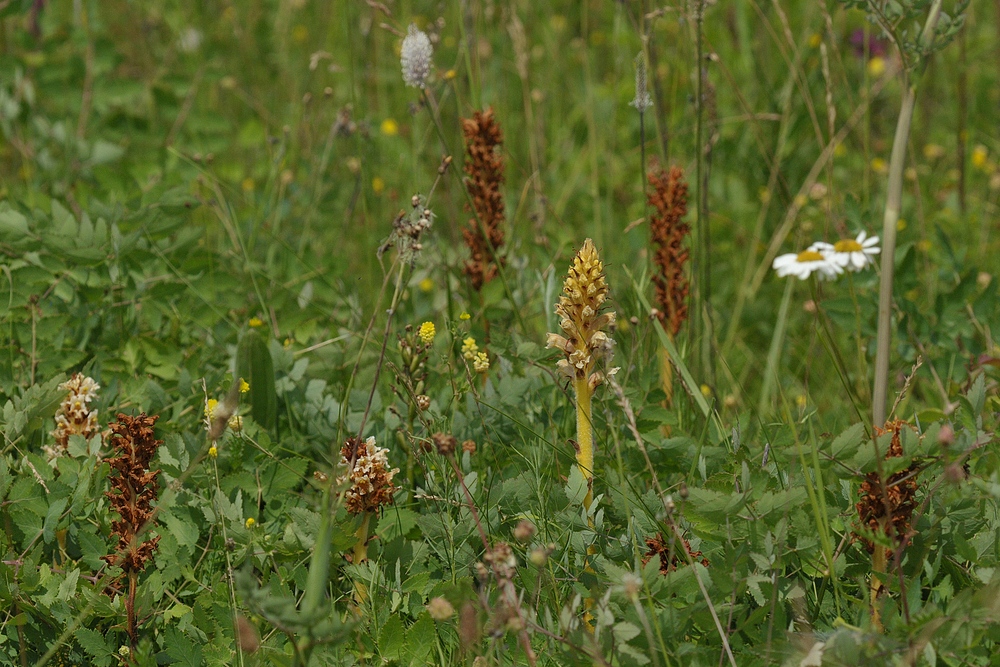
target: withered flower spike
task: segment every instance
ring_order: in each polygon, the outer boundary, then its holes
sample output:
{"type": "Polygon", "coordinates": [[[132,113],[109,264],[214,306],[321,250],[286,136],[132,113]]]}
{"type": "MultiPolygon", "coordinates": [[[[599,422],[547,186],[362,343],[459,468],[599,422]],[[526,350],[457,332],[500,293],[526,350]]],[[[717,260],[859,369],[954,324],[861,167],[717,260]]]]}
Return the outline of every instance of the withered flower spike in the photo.
{"type": "Polygon", "coordinates": [[[648,196],[648,202],[656,211],[650,218],[651,239],[654,246],[654,262],[658,269],[653,277],[659,309],[657,315],[666,331],[675,337],[688,316],[689,282],[684,272],[684,264],[689,260],[689,251],[684,245],[685,237],[690,233],[690,227],[682,221],[687,211],[687,184],[684,180],[684,171],[675,165],[667,172],[660,168],[647,176],[652,189],[648,196]]]}
{"type": "MultiPolygon", "coordinates": [[[[881,529],[896,544],[901,544],[908,538],[911,528],[911,518],[916,505],[916,497],[917,485],[915,473],[917,466],[913,464],[905,469],[891,475],[886,479],[884,492],[877,472],[868,473],[859,490],[860,499],[856,506],[861,524],[875,534],[881,529]]],[[[886,423],[884,428],[875,427],[876,437],[892,432],[890,446],[885,456],[886,459],[903,456],[901,437],[902,428],[909,426],[901,420],[894,420],[886,423]]],[[[861,537],[862,542],[869,553],[874,553],[875,545],[871,540],[861,537]]]]}
{"type": "MultiPolygon", "coordinates": [[[[647,564],[654,556],[659,558],[661,574],[665,575],[674,570],[679,566],[687,565],[687,561],[677,549],[677,543],[671,544],[665,541],[662,534],[658,533],[656,537],[646,538],[645,543],[650,549],[643,557],[642,561],[643,565],[647,564]]],[[[709,567],[709,562],[703,555],[701,551],[693,551],[688,540],[684,537],[683,542],[684,548],[693,561],[699,561],[704,567],[709,567]]]]}
{"type": "Polygon", "coordinates": [[[338,478],[337,484],[351,484],[345,494],[345,504],[348,511],[356,515],[365,512],[375,512],[381,507],[392,503],[396,488],[392,480],[399,471],[398,467],[390,470],[387,456],[388,450],[377,446],[374,436],[363,441],[359,438],[351,438],[347,440],[342,448],[341,466],[347,467],[347,474],[338,478]]]}
{"type": "Polygon", "coordinates": [[[112,538],[118,537],[116,552],[102,557],[109,565],[121,567],[129,582],[126,604],[128,631],[133,647],[137,641],[137,626],[135,610],[135,597],[138,573],[143,570],[152,557],[161,537],[157,536],[141,541],[142,534],[154,524],[152,504],[157,498],[158,485],[156,478],[160,471],[148,469],[151,461],[162,441],[155,438],[153,428],[159,416],[141,415],[134,417],[119,413],[116,422],[111,424],[111,448],[117,455],[107,460],[112,470],[110,477],[112,490],[104,494],[109,498],[111,507],[121,518],[112,522],[112,538]]]}
{"type": "Polygon", "coordinates": [[[498,266],[494,263],[490,245],[497,255],[504,242],[503,224],[505,217],[505,206],[500,189],[504,182],[504,161],[501,151],[503,140],[502,132],[494,117],[492,107],[482,111],[476,111],[471,118],[461,120],[468,158],[464,170],[467,175],[466,186],[471,197],[478,220],[472,217],[462,234],[470,250],[471,258],[466,261],[464,269],[474,289],[478,290],[498,274],[498,266]]]}

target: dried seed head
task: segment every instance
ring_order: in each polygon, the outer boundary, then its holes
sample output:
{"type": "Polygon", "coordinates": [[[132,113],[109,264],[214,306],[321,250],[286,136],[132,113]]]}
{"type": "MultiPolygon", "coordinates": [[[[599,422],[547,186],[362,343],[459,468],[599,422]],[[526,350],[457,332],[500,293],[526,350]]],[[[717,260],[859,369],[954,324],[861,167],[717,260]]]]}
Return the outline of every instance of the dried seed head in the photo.
{"type": "Polygon", "coordinates": [[[110,425],[112,433],[110,443],[115,455],[107,461],[111,468],[110,479],[112,490],[105,493],[110,502],[111,509],[122,518],[112,522],[112,538],[117,537],[116,552],[102,557],[110,565],[120,566],[125,573],[142,571],[151,558],[159,540],[159,536],[142,541],[142,536],[153,523],[152,505],[157,497],[159,470],[149,470],[149,464],[163,441],[155,439],[153,427],[159,417],[142,414],[136,417],[118,413],[117,422],[110,425]]]}
{"type": "Polygon", "coordinates": [[[416,403],[419,410],[424,411],[428,410],[431,405],[431,401],[430,397],[424,394],[416,395],[416,403]]]}
{"type": "Polygon", "coordinates": [[[407,35],[402,42],[401,51],[401,61],[402,75],[406,85],[422,89],[426,87],[426,82],[430,72],[431,66],[432,46],[427,34],[417,28],[415,24],[410,24],[407,35]]]}
{"type": "Polygon", "coordinates": [[[462,448],[463,452],[471,453],[475,453],[477,446],[474,440],[469,439],[462,442],[462,448]]]}
{"type": "Polygon", "coordinates": [[[648,202],[656,210],[650,219],[651,240],[654,247],[654,262],[658,269],[653,278],[657,299],[657,316],[664,328],[675,337],[688,316],[687,300],[689,292],[689,283],[683,268],[689,257],[689,250],[683,246],[691,228],[682,221],[687,211],[687,186],[682,169],[674,166],[667,173],[660,169],[649,174],[648,179],[652,189],[648,196],[648,202]]]}
{"type": "Polygon", "coordinates": [[[458,444],[457,440],[453,435],[437,432],[432,435],[432,439],[439,454],[443,456],[448,456],[453,455],[458,444]]]}
{"type": "Polygon", "coordinates": [[[362,442],[359,438],[349,438],[342,449],[341,465],[349,470],[347,474],[337,479],[338,484],[351,484],[345,494],[346,509],[353,514],[377,511],[380,507],[393,503],[393,493],[397,490],[392,481],[395,474],[399,472],[398,468],[390,469],[387,457],[388,450],[377,446],[374,436],[362,442]],[[353,460],[353,468],[349,467],[353,460]]]}
{"type": "MultiPolygon", "coordinates": [[[[646,564],[655,556],[659,558],[661,574],[666,574],[678,567],[686,564],[687,560],[677,548],[679,546],[675,540],[665,541],[662,534],[657,534],[657,536],[644,540],[649,550],[643,558],[641,563],[646,564]]],[[[700,551],[693,551],[688,540],[684,538],[681,545],[694,562],[699,560],[704,566],[709,567],[709,562],[700,551]]]]}
{"type": "MultiPolygon", "coordinates": [[[[900,544],[909,537],[911,526],[910,521],[916,505],[917,484],[916,479],[917,465],[913,464],[906,468],[889,476],[883,484],[877,471],[867,474],[859,489],[860,499],[856,507],[861,524],[873,533],[881,531],[895,543],[900,544]]],[[[874,427],[876,436],[892,433],[889,448],[885,455],[886,459],[903,456],[901,432],[908,425],[900,420],[894,420],[886,423],[884,428],[874,427]]],[[[873,542],[863,537],[859,536],[869,553],[873,553],[875,546],[873,542]]]]}
{"type": "Polygon", "coordinates": [[[566,358],[558,361],[558,368],[572,380],[587,379],[592,388],[604,382],[604,374],[592,373],[598,360],[611,358],[613,341],[604,330],[615,323],[615,311],[607,309],[601,313],[609,292],[603,272],[603,264],[591,239],[586,239],[573,261],[564,284],[563,292],[555,309],[564,335],[548,333],[547,347],[554,347],[563,351],[566,358]]]}
{"type": "Polygon", "coordinates": [[[501,579],[512,579],[516,571],[517,560],[510,546],[504,542],[498,542],[490,549],[486,553],[483,560],[490,565],[495,575],[501,579]]]}
{"type": "Polygon", "coordinates": [[[483,284],[498,276],[498,268],[494,260],[494,253],[498,254],[504,243],[503,225],[505,218],[505,207],[501,191],[504,180],[504,160],[502,154],[503,134],[493,114],[493,110],[476,111],[471,118],[461,120],[468,158],[465,169],[467,175],[466,183],[478,220],[472,217],[463,233],[464,239],[470,250],[471,258],[466,261],[464,269],[474,289],[480,290],[483,284]]]}
{"type": "Polygon", "coordinates": [[[444,621],[449,619],[455,614],[455,610],[452,604],[443,597],[439,596],[430,600],[426,607],[431,618],[437,621],[444,621]]]}
{"type": "Polygon", "coordinates": [[[520,542],[526,542],[534,536],[536,531],[534,524],[527,520],[521,520],[515,528],[513,534],[516,540],[520,542]]]}

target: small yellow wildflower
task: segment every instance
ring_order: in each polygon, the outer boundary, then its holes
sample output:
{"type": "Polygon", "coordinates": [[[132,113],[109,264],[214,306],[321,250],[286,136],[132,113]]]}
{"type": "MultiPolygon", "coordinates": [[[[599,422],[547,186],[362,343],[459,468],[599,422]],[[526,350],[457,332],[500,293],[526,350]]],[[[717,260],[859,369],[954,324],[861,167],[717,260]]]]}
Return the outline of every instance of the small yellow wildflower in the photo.
{"type": "Polygon", "coordinates": [[[886,161],[881,158],[877,157],[872,159],[870,164],[873,171],[877,173],[882,174],[887,173],[888,169],[888,165],[886,161]]]}
{"type": "Polygon", "coordinates": [[[709,398],[712,392],[710,387],[706,384],[702,384],[700,387],[700,391],[705,398],[709,398]]]}
{"type": "Polygon", "coordinates": [[[981,170],[986,165],[988,157],[988,151],[986,147],[982,145],[978,145],[974,147],[971,156],[971,161],[973,166],[981,170]]]}
{"type": "Polygon", "coordinates": [[[249,392],[250,388],[249,383],[242,378],[240,378],[239,391],[241,393],[245,393],[249,392]]]}
{"type": "Polygon", "coordinates": [[[822,42],[822,36],[818,33],[813,33],[809,39],[809,46],[812,48],[818,48],[822,42]]]}
{"type": "Polygon", "coordinates": [[[398,123],[392,118],[387,118],[380,124],[380,129],[383,135],[388,136],[394,136],[398,135],[399,129],[398,123]]]}
{"type": "Polygon", "coordinates": [[[252,529],[256,523],[253,517],[246,519],[245,526],[248,529],[252,529]]]}
{"type": "Polygon", "coordinates": [[[917,246],[918,250],[925,253],[930,251],[933,246],[932,241],[925,239],[918,241],[917,246]]]}
{"type": "Polygon", "coordinates": [[[871,58],[867,65],[867,70],[870,76],[877,78],[886,72],[886,61],[881,57],[878,56],[871,58]]]}
{"type": "Polygon", "coordinates": [[[804,409],[807,405],[807,398],[804,394],[800,394],[795,397],[796,404],[799,409],[804,409]]]}
{"type": "Polygon", "coordinates": [[[937,160],[945,155],[945,148],[937,144],[930,143],[923,146],[923,154],[926,159],[931,160],[937,160]]]}
{"type": "Polygon", "coordinates": [[[238,415],[234,415],[229,418],[228,425],[231,430],[238,433],[242,431],[243,425],[243,417],[238,415]]]}
{"type": "Polygon", "coordinates": [[[241,186],[244,192],[251,193],[255,188],[255,183],[253,179],[248,177],[242,181],[241,186]]]}
{"type": "Polygon", "coordinates": [[[899,220],[898,218],[896,225],[897,231],[901,231],[905,230],[907,226],[907,222],[905,219],[901,218],[899,220]]]}
{"type": "Polygon", "coordinates": [[[808,198],[802,194],[798,194],[794,199],[794,203],[796,207],[801,208],[805,206],[808,202],[808,198]]]}
{"type": "Polygon", "coordinates": [[[760,187],[758,194],[758,198],[762,204],[768,204],[771,198],[771,194],[770,190],[766,187],[760,187]]]}
{"type": "Polygon", "coordinates": [[[208,456],[213,459],[217,458],[218,454],[218,450],[216,446],[214,445],[213,445],[209,448],[208,452],[208,456]]]}
{"type": "Polygon", "coordinates": [[[385,189],[385,181],[380,177],[375,177],[373,178],[371,183],[373,192],[377,195],[380,195],[385,189]]]}
{"type": "Polygon", "coordinates": [[[460,315],[459,318],[460,320],[467,321],[471,319],[471,315],[467,312],[463,311],[460,315]]]}
{"type": "Polygon", "coordinates": [[[464,358],[471,361],[475,358],[476,354],[479,350],[478,346],[474,338],[470,336],[464,339],[461,351],[464,358]]]}
{"type": "Polygon", "coordinates": [[[219,401],[213,398],[207,400],[204,410],[205,417],[210,421],[214,419],[217,409],[219,401]]]}
{"type": "Polygon", "coordinates": [[[478,352],[475,356],[473,363],[474,368],[476,372],[484,373],[490,369],[490,363],[486,352],[478,352]]]}
{"type": "Polygon", "coordinates": [[[436,332],[435,325],[431,322],[427,321],[422,323],[419,329],[418,334],[422,342],[429,345],[433,342],[436,332]]]}
{"type": "Polygon", "coordinates": [[[263,321],[257,317],[253,317],[248,322],[249,326],[255,328],[263,326],[263,321]]]}
{"type": "Polygon", "coordinates": [[[450,69],[448,70],[447,70],[444,76],[445,81],[446,80],[450,80],[454,79],[457,75],[457,73],[455,69],[450,69]]]}
{"type": "Polygon", "coordinates": [[[434,283],[432,279],[428,278],[424,278],[418,282],[418,288],[425,293],[430,293],[434,287],[434,283]]]}

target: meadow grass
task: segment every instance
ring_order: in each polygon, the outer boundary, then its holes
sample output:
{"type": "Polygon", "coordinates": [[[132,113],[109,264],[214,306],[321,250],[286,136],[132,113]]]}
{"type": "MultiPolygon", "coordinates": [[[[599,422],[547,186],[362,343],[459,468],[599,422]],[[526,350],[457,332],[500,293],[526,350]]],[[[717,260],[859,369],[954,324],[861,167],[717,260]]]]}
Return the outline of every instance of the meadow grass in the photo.
{"type": "Polygon", "coordinates": [[[0,3],[0,403],[0,665],[86,664],[279,665],[677,665],[994,664],[1000,652],[1000,463],[993,437],[998,406],[997,237],[1000,4],[949,2],[465,2],[256,0],[199,2],[0,3]],[[127,458],[107,428],[118,414],[155,416],[156,456],[127,458]]]}

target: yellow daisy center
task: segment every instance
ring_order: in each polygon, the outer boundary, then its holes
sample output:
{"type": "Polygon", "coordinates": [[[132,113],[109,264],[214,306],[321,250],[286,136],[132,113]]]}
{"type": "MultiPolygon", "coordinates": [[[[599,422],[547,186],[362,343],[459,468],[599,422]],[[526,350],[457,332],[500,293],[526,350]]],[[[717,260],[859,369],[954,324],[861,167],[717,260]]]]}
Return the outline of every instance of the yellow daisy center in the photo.
{"type": "Polygon", "coordinates": [[[855,252],[863,252],[863,246],[855,240],[851,239],[845,239],[839,241],[834,244],[834,251],[844,253],[855,252]]]}
{"type": "Polygon", "coordinates": [[[824,258],[819,252],[810,250],[805,251],[801,252],[796,256],[796,261],[800,263],[810,262],[815,261],[822,261],[824,258]]]}

